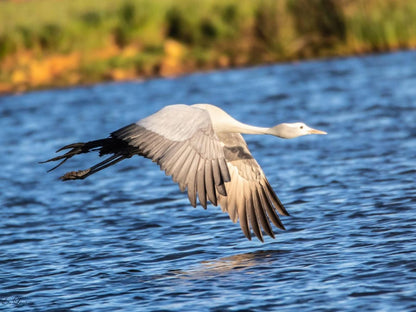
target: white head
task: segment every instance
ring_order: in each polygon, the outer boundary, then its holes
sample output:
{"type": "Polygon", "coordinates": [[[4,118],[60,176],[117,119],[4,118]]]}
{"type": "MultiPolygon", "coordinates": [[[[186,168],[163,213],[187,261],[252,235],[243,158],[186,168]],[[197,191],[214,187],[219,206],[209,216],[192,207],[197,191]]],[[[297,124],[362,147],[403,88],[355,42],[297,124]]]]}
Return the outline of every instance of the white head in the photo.
{"type": "Polygon", "coordinates": [[[311,128],[305,124],[301,122],[296,122],[298,123],[283,123],[269,129],[268,134],[274,135],[283,138],[289,139],[305,135],[314,134],[327,134],[326,132],[319,130],[311,128]]]}

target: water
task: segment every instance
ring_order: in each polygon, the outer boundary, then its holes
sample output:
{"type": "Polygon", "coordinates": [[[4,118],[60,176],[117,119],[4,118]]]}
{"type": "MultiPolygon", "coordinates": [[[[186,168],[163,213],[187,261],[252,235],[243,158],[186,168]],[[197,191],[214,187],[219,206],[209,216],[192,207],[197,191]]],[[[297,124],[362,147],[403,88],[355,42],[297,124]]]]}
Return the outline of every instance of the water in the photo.
{"type": "Polygon", "coordinates": [[[33,311],[366,311],[416,311],[416,188],[416,52],[402,52],[392,54],[280,65],[200,74],[174,79],[109,84],[0,97],[1,136],[0,175],[0,310],[33,311]],[[82,181],[62,182],[56,179],[66,171],[87,168],[98,160],[96,155],[84,155],[73,159],[55,172],[45,173],[50,166],[36,163],[51,157],[57,148],[68,143],[105,137],[112,131],[146,116],[168,104],[206,102],[218,105],[243,122],[263,126],[299,120],[330,134],[283,140],[273,137],[245,136],[250,148],[292,216],[282,218],[287,230],[279,232],[275,240],[267,237],[265,243],[246,240],[239,227],[216,207],[210,206],[207,210],[191,208],[185,195],[150,160],[134,157],[82,181]]]}

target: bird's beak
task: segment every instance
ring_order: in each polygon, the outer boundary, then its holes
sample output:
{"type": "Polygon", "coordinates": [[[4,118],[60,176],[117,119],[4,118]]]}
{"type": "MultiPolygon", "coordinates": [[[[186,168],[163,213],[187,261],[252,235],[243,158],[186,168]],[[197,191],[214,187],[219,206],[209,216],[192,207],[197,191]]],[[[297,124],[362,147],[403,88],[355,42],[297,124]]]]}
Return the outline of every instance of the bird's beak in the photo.
{"type": "Polygon", "coordinates": [[[327,133],[327,132],[315,129],[312,129],[312,128],[308,131],[310,135],[311,134],[319,134],[326,135],[327,133]]]}

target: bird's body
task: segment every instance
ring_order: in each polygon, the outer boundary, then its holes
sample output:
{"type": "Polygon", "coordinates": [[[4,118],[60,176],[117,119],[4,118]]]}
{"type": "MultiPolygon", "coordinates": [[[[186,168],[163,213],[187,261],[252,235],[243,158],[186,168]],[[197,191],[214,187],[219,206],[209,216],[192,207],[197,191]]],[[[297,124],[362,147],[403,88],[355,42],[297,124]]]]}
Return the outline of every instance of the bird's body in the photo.
{"type": "Polygon", "coordinates": [[[187,190],[190,203],[195,207],[198,201],[206,209],[208,200],[215,206],[219,205],[223,211],[228,213],[233,223],[239,220],[241,228],[247,238],[251,239],[250,227],[258,238],[263,241],[262,230],[273,238],[274,236],[269,220],[278,228],[285,229],[277,214],[289,215],[269,184],[261,168],[251,154],[241,134],[269,134],[284,138],[291,138],[308,134],[325,134],[325,132],[309,128],[304,123],[281,124],[271,128],[264,128],[247,125],[236,120],[218,107],[208,104],[196,104],[191,106],[179,104],[167,106],[154,114],[111,133],[109,138],[83,143],[76,143],[65,146],[59,150],[70,149],[66,154],[53,158],[48,161],[62,160],[54,169],[73,156],[97,149],[101,155],[113,155],[89,169],[65,173],[62,180],[81,179],[136,154],[150,159],[158,164],[179,186],[182,191],[187,190]]]}

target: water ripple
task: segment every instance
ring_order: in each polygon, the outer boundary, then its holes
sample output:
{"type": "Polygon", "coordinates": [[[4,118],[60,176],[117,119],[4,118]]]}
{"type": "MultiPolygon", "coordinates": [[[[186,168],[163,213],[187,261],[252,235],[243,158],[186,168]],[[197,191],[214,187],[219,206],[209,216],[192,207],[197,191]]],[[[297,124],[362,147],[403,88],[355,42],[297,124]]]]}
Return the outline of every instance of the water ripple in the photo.
{"type": "Polygon", "coordinates": [[[144,82],[116,83],[61,90],[42,91],[0,97],[0,116],[2,120],[0,187],[1,219],[0,234],[0,310],[39,311],[258,311],[411,311],[415,310],[415,231],[416,115],[416,81],[415,52],[401,52],[392,54],[268,66],[191,75],[174,79],[156,79],[144,82]],[[48,167],[37,164],[59,147],[73,141],[94,139],[147,115],[170,103],[213,102],[240,120],[257,125],[273,125],[285,121],[301,121],[329,132],[325,137],[305,137],[294,140],[281,140],[271,137],[246,136],[248,145],[292,216],[282,218],[287,230],[277,232],[277,238],[263,243],[246,240],[240,230],[220,209],[210,206],[205,210],[191,207],[185,194],[149,160],[134,157],[82,181],[63,183],[56,179],[63,171],[89,167],[96,159],[96,155],[86,155],[65,165],[62,171],[46,174],[48,167]]]}

